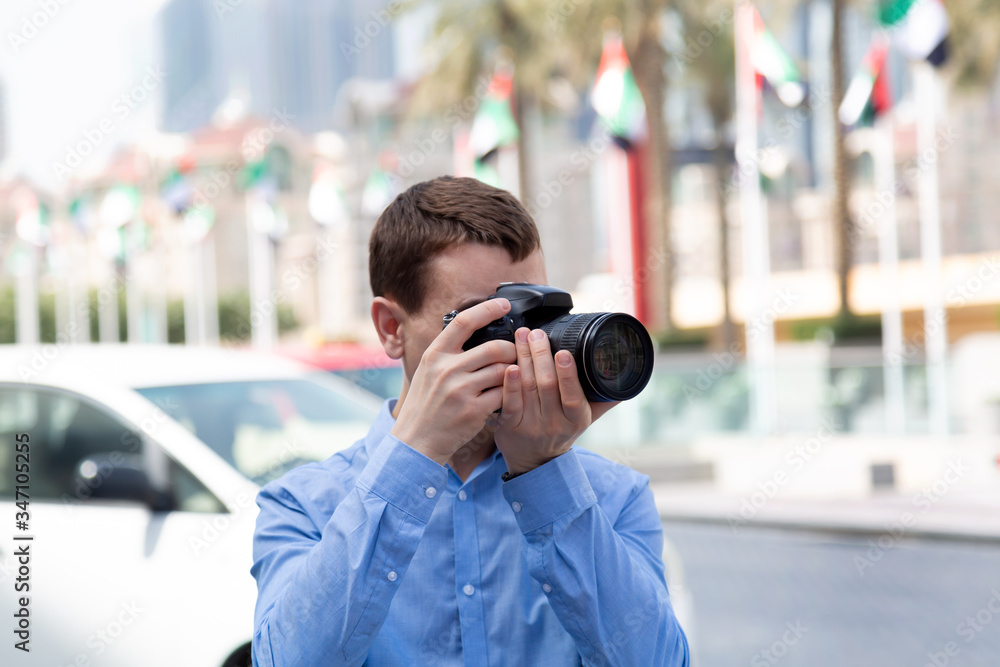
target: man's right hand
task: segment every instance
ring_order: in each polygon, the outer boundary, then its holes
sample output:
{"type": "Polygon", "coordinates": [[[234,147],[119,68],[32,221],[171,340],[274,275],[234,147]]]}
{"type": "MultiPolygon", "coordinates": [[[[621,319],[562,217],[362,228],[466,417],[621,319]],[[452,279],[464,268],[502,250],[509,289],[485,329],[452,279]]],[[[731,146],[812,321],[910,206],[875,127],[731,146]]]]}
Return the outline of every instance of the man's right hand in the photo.
{"type": "Polygon", "coordinates": [[[390,432],[393,436],[442,465],[446,464],[456,451],[478,434],[491,414],[502,406],[503,380],[506,368],[518,360],[514,342],[494,340],[463,352],[462,346],[474,332],[506,314],[510,309],[509,301],[501,298],[486,300],[459,313],[425,350],[414,373],[395,424],[390,432]]]}

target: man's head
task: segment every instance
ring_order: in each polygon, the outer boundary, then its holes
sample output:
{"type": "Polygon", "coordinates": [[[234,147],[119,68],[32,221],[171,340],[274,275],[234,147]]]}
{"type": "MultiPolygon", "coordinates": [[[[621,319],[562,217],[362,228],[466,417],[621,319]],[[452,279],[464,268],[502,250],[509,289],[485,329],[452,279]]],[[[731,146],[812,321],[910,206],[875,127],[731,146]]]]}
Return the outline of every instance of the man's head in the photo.
{"type": "Polygon", "coordinates": [[[545,284],[546,280],[538,232],[533,219],[513,195],[474,179],[445,176],[415,185],[399,195],[380,216],[372,233],[369,246],[370,281],[373,294],[372,317],[386,352],[394,358],[402,358],[406,377],[410,379],[424,350],[441,330],[443,314],[481,301],[494,292],[500,282],[529,282],[545,284]]]}

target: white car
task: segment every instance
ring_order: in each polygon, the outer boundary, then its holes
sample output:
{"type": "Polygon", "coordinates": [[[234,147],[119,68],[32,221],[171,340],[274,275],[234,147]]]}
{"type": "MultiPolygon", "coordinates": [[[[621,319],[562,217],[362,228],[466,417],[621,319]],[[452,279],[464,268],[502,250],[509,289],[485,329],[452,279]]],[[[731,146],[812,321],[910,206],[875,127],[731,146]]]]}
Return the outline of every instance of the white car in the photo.
{"type": "Polygon", "coordinates": [[[257,511],[255,500],[260,485],[304,461],[322,460],[365,435],[382,402],[354,385],[292,361],[255,352],[193,347],[138,345],[22,346],[0,346],[0,526],[0,632],[6,638],[0,648],[0,665],[169,667],[232,667],[248,665],[256,587],[250,574],[252,537],[257,511]]]}

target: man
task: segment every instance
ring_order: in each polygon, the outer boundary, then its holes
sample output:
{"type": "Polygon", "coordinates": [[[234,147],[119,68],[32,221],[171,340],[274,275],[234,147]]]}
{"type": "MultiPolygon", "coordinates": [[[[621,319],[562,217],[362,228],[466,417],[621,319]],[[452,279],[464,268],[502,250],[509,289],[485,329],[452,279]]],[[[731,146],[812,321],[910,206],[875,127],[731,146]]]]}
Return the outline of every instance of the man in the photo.
{"type": "Polygon", "coordinates": [[[646,477],[573,445],[575,439],[613,404],[586,402],[571,353],[561,350],[554,358],[544,332],[519,329],[515,343],[497,340],[463,351],[468,336],[510,310],[506,299],[485,300],[501,282],[547,283],[536,225],[514,196],[473,179],[444,177],[416,185],[397,197],[380,216],[370,239],[371,316],[386,353],[402,361],[405,376],[399,399],[387,401],[366,438],[323,462],[300,466],[261,489],[251,571],[258,584],[253,655],[257,666],[367,665],[371,667],[423,665],[452,666],[689,665],[688,646],[669,601],[661,559],[662,530],[646,477]],[[461,313],[442,331],[442,316],[455,308],[461,313]]]}

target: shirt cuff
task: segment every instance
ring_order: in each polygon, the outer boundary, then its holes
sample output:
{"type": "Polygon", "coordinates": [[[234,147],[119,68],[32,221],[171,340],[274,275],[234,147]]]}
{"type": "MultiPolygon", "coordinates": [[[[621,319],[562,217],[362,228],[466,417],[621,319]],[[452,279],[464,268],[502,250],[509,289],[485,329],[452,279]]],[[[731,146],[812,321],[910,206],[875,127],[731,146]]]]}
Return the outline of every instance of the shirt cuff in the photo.
{"type": "Polygon", "coordinates": [[[376,448],[369,461],[357,479],[357,485],[380,497],[390,504],[424,523],[429,521],[437,500],[447,481],[447,471],[445,467],[407,445],[388,433],[376,448]]]}
{"type": "Polygon", "coordinates": [[[542,465],[502,484],[503,495],[515,513],[516,520],[523,534],[527,534],[571,514],[577,514],[596,503],[596,496],[575,450],[571,449],[542,465]]]}

